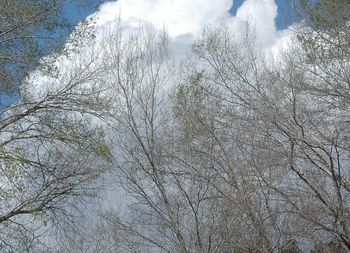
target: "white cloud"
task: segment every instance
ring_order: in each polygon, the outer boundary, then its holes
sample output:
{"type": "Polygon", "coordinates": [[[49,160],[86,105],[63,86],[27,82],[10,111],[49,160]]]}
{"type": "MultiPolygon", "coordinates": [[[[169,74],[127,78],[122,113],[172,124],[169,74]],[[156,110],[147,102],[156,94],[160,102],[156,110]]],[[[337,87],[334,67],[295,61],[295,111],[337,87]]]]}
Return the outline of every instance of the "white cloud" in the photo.
{"type": "Polygon", "coordinates": [[[103,5],[97,14],[99,18],[98,25],[101,26],[108,22],[115,20],[119,17],[124,21],[134,22],[137,21],[146,21],[153,24],[156,28],[161,29],[165,28],[171,37],[189,33],[193,34],[199,32],[205,24],[221,22],[230,16],[228,12],[232,5],[232,0],[156,0],[120,0],[115,2],[110,2],[103,5]]]}
{"type": "Polygon", "coordinates": [[[102,5],[99,11],[92,15],[97,17],[97,29],[103,29],[111,24],[116,23],[119,17],[130,27],[137,27],[144,23],[151,23],[156,29],[161,30],[165,29],[171,38],[170,43],[171,50],[177,60],[185,56],[186,52],[192,43],[194,38],[199,35],[205,25],[218,25],[223,24],[227,26],[238,39],[245,34],[247,27],[255,33],[256,39],[262,48],[273,51],[274,55],[278,51],[280,47],[286,47],[290,33],[286,31],[277,31],[275,21],[277,14],[277,6],[274,0],[245,0],[238,9],[235,16],[230,15],[229,11],[233,4],[232,0],[129,0],[119,0],[117,1],[109,2],[102,5]]]}
{"type": "MultiPolygon", "coordinates": [[[[257,39],[262,46],[267,46],[273,44],[275,40],[276,36],[276,31],[275,20],[277,16],[277,6],[274,0],[246,0],[239,8],[235,17],[232,18],[234,24],[237,22],[248,22],[248,23],[254,31],[257,39]]],[[[236,29],[238,28],[234,26],[236,29]]]]}
{"type": "MultiPolygon", "coordinates": [[[[99,11],[90,16],[97,17],[96,30],[96,43],[80,46],[79,52],[69,58],[64,55],[58,57],[55,65],[61,74],[57,80],[44,75],[40,72],[33,72],[30,79],[27,83],[27,90],[33,99],[44,96],[50,91],[59,89],[60,86],[65,85],[70,76],[74,77],[74,70],[88,64],[89,60],[88,56],[93,59],[93,51],[99,52],[105,35],[112,30],[113,24],[117,25],[119,16],[123,22],[123,26],[127,29],[134,28],[146,23],[150,23],[154,25],[156,29],[163,30],[164,28],[168,31],[170,38],[170,51],[173,59],[178,62],[185,56],[193,41],[200,33],[204,26],[209,24],[216,25],[224,24],[238,37],[244,34],[248,24],[251,25],[256,33],[256,40],[266,49],[278,56],[278,48],[285,48],[289,41],[287,36],[291,33],[286,31],[280,32],[276,31],[275,20],[277,13],[277,7],[274,0],[246,0],[237,11],[236,16],[230,16],[229,11],[232,5],[232,0],[117,0],[119,1],[109,2],[102,5],[99,11]]],[[[105,203],[122,203],[119,199],[124,198],[120,189],[114,189],[110,191],[105,203]],[[121,193],[116,196],[115,192],[121,193]]],[[[106,58],[97,60],[96,66],[103,61],[108,63],[111,59],[106,58]]],[[[110,207],[106,204],[105,208],[110,207]]],[[[108,79],[107,76],[102,79],[108,79]]]]}
{"type": "MultiPolygon", "coordinates": [[[[170,51],[174,60],[178,62],[183,59],[190,48],[194,39],[199,35],[205,25],[217,25],[224,24],[238,39],[245,34],[247,27],[255,33],[256,39],[262,48],[276,56],[280,49],[285,49],[289,45],[291,32],[286,30],[282,31],[277,31],[275,24],[275,20],[277,16],[277,6],[274,0],[245,0],[241,6],[239,7],[235,16],[230,15],[229,11],[232,6],[232,0],[121,0],[104,3],[101,7],[100,10],[90,16],[96,18],[96,25],[95,29],[96,37],[96,42],[92,47],[100,47],[105,35],[111,31],[114,24],[118,24],[119,17],[122,20],[123,26],[128,30],[139,27],[146,23],[151,23],[156,29],[161,30],[166,29],[170,37],[170,51]]],[[[46,90],[42,87],[47,87],[50,80],[45,77],[35,76],[39,73],[34,72],[31,77],[37,80],[32,82],[37,84],[37,90],[46,90]]],[[[67,68],[72,65],[72,60],[65,57],[61,56],[56,64],[60,70],[64,73],[67,68]]],[[[83,45],[81,50],[92,51],[91,46],[83,45]]],[[[76,58],[80,58],[85,53],[79,53],[76,58]]]]}

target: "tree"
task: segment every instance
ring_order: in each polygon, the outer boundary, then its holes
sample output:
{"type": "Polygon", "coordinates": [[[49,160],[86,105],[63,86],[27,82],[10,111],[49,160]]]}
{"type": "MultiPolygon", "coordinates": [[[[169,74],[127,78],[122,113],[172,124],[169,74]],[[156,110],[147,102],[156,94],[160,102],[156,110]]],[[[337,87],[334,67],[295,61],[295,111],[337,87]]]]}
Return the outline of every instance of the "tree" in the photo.
{"type": "MultiPolygon", "coordinates": [[[[71,30],[72,26],[68,19],[65,18],[63,8],[68,4],[76,3],[81,4],[80,0],[39,0],[35,1],[19,0],[3,0],[0,4],[0,67],[0,90],[3,101],[5,93],[11,96],[19,96],[18,92],[22,80],[27,76],[29,71],[33,70],[36,66],[41,58],[49,53],[57,51],[63,43],[64,34],[71,30]]],[[[93,1],[83,1],[84,5],[91,6],[93,1]]],[[[1,100],[1,107],[5,106],[1,100]]]]}
{"type": "Polygon", "coordinates": [[[126,235],[122,247],[128,251],[139,250],[146,252],[155,248],[164,251],[175,250],[185,252],[185,239],[180,227],[177,210],[175,196],[169,187],[171,183],[168,172],[169,164],[166,154],[168,147],[166,135],[169,130],[169,119],[166,113],[169,107],[164,88],[168,83],[171,71],[167,56],[167,39],[166,34],[158,34],[150,28],[124,34],[122,27],[118,27],[107,37],[105,46],[109,64],[107,76],[110,77],[106,81],[113,97],[115,106],[107,118],[107,122],[114,134],[112,140],[116,152],[114,158],[117,168],[116,172],[123,187],[131,200],[127,200],[128,215],[120,218],[110,214],[108,221],[112,222],[114,227],[119,228],[120,233],[126,235]]]}
{"type": "Polygon", "coordinates": [[[348,1],[344,0],[336,1],[326,0],[316,1],[302,0],[298,2],[296,1],[292,1],[294,7],[299,14],[309,26],[315,29],[319,29],[326,30],[330,31],[332,29],[334,33],[340,28],[341,30],[349,19],[349,11],[350,5],[348,1]]]}
{"type": "MultiPolygon", "coordinates": [[[[101,174],[109,162],[113,162],[115,184],[126,197],[120,212],[111,209],[99,216],[83,234],[67,231],[68,241],[59,251],[102,252],[245,252],[301,252],[304,244],[319,250],[346,252],[350,249],[349,206],[349,94],[349,65],[345,32],[338,34],[333,28],[325,29],[327,22],[317,28],[303,27],[293,41],[293,46],[277,59],[270,59],[248,30],[246,35],[238,38],[222,27],[206,28],[193,46],[193,53],[178,73],[169,58],[167,35],[152,28],[122,26],[121,22],[104,30],[105,36],[95,48],[80,50],[73,46],[74,53],[69,52],[58,62],[73,63],[66,71],[59,63],[42,68],[48,74],[49,86],[43,85],[38,94],[23,86],[23,98],[21,103],[8,109],[3,115],[3,158],[8,188],[2,195],[16,204],[3,214],[3,223],[15,222],[32,232],[36,223],[23,224],[24,213],[43,218],[43,214],[57,218],[57,209],[68,218],[71,202],[63,209],[57,207],[63,202],[87,192],[80,192],[101,174]],[[80,140],[80,136],[90,137],[88,142],[80,140]],[[57,182],[57,174],[67,176],[57,182]],[[48,187],[42,181],[58,187],[48,187]],[[108,134],[106,139],[101,128],[108,134]]],[[[25,237],[28,246],[32,238],[17,227],[3,227],[14,232],[10,236],[19,235],[25,237]]],[[[345,21],[338,31],[345,31],[348,25],[345,21]]]]}
{"type": "MultiPolygon", "coordinates": [[[[65,223],[73,227],[76,220],[76,210],[83,207],[86,198],[96,196],[99,187],[98,180],[103,173],[109,168],[111,156],[100,121],[101,112],[108,108],[108,101],[103,94],[103,90],[98,88],[103,66],[94,65],[98,59],[98,52],[94,51],[88,52],[78,50],[68,44],[66,54],[58,57],[52,55],[47,58],[52,64],[49,69],[44,63],[24,81],[21,87],[21,100],[0,112],[0,166],[1,170],[0,193],[0,248],[2,252],[11,252],[34,251],[35,243],[46,244],[48,233],[58,229],[61,233],[65,223]]],[[[78,34],[73,34],[70,41],[79,39],[78,34]]]]}
{"type": "MultiPolygon", "coordinates": [[[[279,61],[279,66],[266,62],[266,58],[255,44],[247,37],[237,44],[229,36],[226,30],[209,30],[196,44],[195,53],[199,60],[197,72],[204,73],[203,78],[215,92],[209,91],[210,96],[221,98],[224,102],[223,114],[219,122],[228,126],[227,122],[231,122],[229,129],[235,129],[226,138],[238,143],[237,151],[242,157],[235,157],[236,164],[246,164],[244,182],[248,180],[247,172],[251,170],[254,179],[261,183],[260,188],[252,188],[254,194],[265,191],[272,199],[267,199],[266,214],[269,206],[278,207],[274,221],[278,232],[283,220],[297,231],[302,231],[303,235],[290,231],[280,233],[273,233],[273,226],[265,230],[271,233],[270,240],[275,243],[279,236],[297,236],[313,238],[317,241],[324,237],[331,241],[335,237],[340,240],[343,248],[349,248],[348,220],[349,204],[347,200],[348,193],[347,154],[348,156],[347,139],[348,131],[346,127],[348,120],[348,66],[347,47],[344,48],[343,37],[333,37],[333,30],[312,32],[305,28],[304,38],[308,38],[313,44],[300,39],[285,61],[279,61]]],[[[342,29],[346,30],[348,25],[344,24],[342,29]]]]}
{"type": "MultiPolygon", "coordinates": [[[[117,178],[126,195],[125,211],[121,215],[111,212],[104,216],[108,224],[122,236],[119,246],[121,251],[130,252],[140,251],[147,252],[213,252],[234,250],[238,252],[269,252],[284,248],[291,239],[298,234],[297,228],[288,226],[294,221],[288,213],[280,214],[282,208],[286,207],[285,201],[276,201],[274,191],[265,184],[277,183],[282,171],[266,168],[270,155],[274,155],[274,168],[278,168],[278,155],[269,150],[264,149],[260,144],[269,145],[269,141],[264,134],[257,136],[258,126],[254,112],[219,86],[221,80],[234,81],[208,76],[208,69],[197,70],[196,66],[203,66],[201,54],[213,49],[208,55],[224,56],[215,46],[222,48],[221,39],[227,41],[223,34],[205,34],[197,48],[198,58],[194,58],[194,64],[186,67],[185,77],[172,96],[168,97],[167,93],[172,94],[172,89],[167,86],[169,81],[174,81],[167,56],[166,37],[147,30],[140,29],[125,35],[119,26],[105,41],[105,62],[109,62],[105,83],[109,87],[114,106],[106,118],[113,134],[112,141],[117,178]],[[209,48],[205,47],[207,41],[211,43],[209,48]],[[214,37],[221,41],[211,41],[214,37]]],[[[256,96],[250,97],[249,86],[243,89],[241,95],[257,106],[256,96]]],[[[231,53],[232,45],[225,44],[225,52],[231,53]]],[[[251,62],[234,61],[245,67],[251,62]]],[[[219,58],[214,61],[224,64],[225,59],[219,58]]]]}

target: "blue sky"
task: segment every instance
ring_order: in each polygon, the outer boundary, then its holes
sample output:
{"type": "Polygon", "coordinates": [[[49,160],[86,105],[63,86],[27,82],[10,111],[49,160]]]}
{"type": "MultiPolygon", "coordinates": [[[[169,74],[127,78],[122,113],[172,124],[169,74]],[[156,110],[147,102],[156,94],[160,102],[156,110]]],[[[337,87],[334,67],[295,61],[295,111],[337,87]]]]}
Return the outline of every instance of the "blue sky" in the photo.
{"type": "Polygon", "coordinates": [[[74,3],[67,4],[64,8],[63,13],[64,11],[64,14],[69,20],[72,24],[77,24],[78,22],[83,20],[89,15],[96,11],[96,5],[97,5],[101,2],[106,2],[106,0],[90,0],[91,4],[92,3],[90,7],[82,8],[78,5],[74,3]]]}

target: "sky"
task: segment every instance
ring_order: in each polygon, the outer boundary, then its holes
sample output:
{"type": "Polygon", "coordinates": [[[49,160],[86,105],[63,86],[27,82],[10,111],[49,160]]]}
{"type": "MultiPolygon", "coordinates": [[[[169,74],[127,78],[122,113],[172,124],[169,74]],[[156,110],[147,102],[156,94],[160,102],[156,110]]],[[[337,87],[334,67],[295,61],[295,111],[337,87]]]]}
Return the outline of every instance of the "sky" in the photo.
{"type": "MultiPolygon", "coordinates": [[[[96,4],[104,2],[97,10],[94,6],[87,8],[81,8],[74,4],[67,5],[64,10],[64,15],[69,19],[72,24],[76,24],[90,16],[98,17],[96,33],[100,30],[106,28],[109,24],[117,22],[119,16],[122,21],[132,27],[138,26],[143,22],[151,23],[156,29],[161,30],[166,29],[170,37],[172,45],[172,54],[178,57],[183,56],[190,47],[193,41],[200,33],[205,25],[212,24],[216,25],[223,24],[229,27],[234,33],[239,35],[248,23],[255,29],[257,39],[261,44],[262,47],[273,51],[286,44],[288,31],[288,27],[295,21],[292,14],[291,8],[287,5],[287,0],[175,0],[120,0],[116,1],[96,0],[89,0],[96,4]]],[[[10,104],[16,101],[17,97],[0,98],[4,101],[10,104]]]]}
{"type": "MultiPolygon", "coordinates": [[[[294,14],[293,10],[288,2],[288,0],[275,0],[276,5],[277,3],[278,14],[276,20],[276,25],[279,30],[285,29],[286,28],[293,23],[297,21],[296,15],[294,14]]],[[[245,0],[234,0],[233,3],[232,7],[230,11],[231,14],[234,15],[236,14],[237,10],[242,4],[245,0]]]]}
{"type": "Polygon", "coordinates": [[[84,20],[87,16],[95,12],[101,2],[103,3],[109,1],[107,0],[89,0],[91,4],[92,5],[87,6],[84,8],[73,2],[66,4],[63,10],[63,15],[69,20],[71,24],[75,25],[79,22],[84,20]]]}
{"type": "MultiPolygon", "coordinates": [[[[235,35],[244,34],[244,29],[248,23],[255,27],[257,39],[265,49],[273,51],[287,44],[288,40],[288,26],[291,25],[293,20],[289,18],[290,10],[284,0],[235,0],[234,5],[232,0],[120,0],[116,1],[109,1],[102,5],[97,12],[79,11],[76,6],[70,6],[67,9],[67,14],[71,21],[78,22],[89,15],[94,16],[97,20],[95,31],[97,41],[101,39],[110,26],[117,23],[119,17],[127,28],[131,30],[134,27],[142,26],[142,24],[151,23],[156,29],[161,30],[166,29],[170,38],[171,57],[181,59],[191,47],[193,40],[199,36],[204,26],[209,24],[216,25],[225,24],[235,35]]],[[[116,196],[115,192],[124,192],[122,191],[114,191],[106,197],[106,203],[122,203],[122,201],[114,201],[114,198],[124,199],[122,196],[116,196]]],[[[40,78],[34,83],[38,84],[37,90],[45,90],[45,78],[40,78]]],[[[59,66],[69,66],[69,62],[63,58],[59,66]]],[[[82,50],[90,50],[86,48],[82,50]]]]}
{"type": "MultiPolygon", "coordinates": [[[[71,16],[72,22],[78,22],[88,16],[97,18],[94,26],[97,42],[102,41],[106,31],[111,27],[115,27],[119,17],[124,24],[126,28],[132,30],[150,22],[154,27],[160,31],[166,28],[169,35],[169,42],[171,50],[171,57],[185,57],[186,50],[190,50],[192,43],[200,34],[204,26],[211,24],[216,25],[225,24],[238,38],[241,32],[244,36],[244,30],[248,24],[254,25],[256,32],[256,39],[261,43],[261,47],[271,52],[286,45],[289,43],[288,35],[289,33],[287,27],[292,23],[287,21],[283,17],[278,15],[278,11],[284,10],[287,6],[280,0],[246,0],[240,3],[236,2],[232,8],[232,0],[120,0],[107,2],[100,7],[99,10],[93,13],[87,11],[81,12],[74,6],[69,6],[67,14],[71,16]]],[[[41,73],[32,73],[28,87],[24,87],[33,99],[42,96],[56,88],[51,86],[52,81],[49,77],[41,76],[41,73]]],[[[65,56],[58,57],[57,64],[62,73],[61,81],[69,76],[69,70],[74,68],[74,63],[79,63],[79,67],[84,65],[84,60],[78,57],[84,57],[84,49],[89,55],[89,44],[85,48],[83,45],[77,56],[73,56],[69,58],[65,58],[65,56]],[[68,73],[64,70],[68,69],[68,73]]],[[[99,43],[92,45],[93,48],[101,46],[99,43]]],[[[101,61],[109,62],[108,58],[102,58],[101,61]]],[[[106,202],[115,203],[107,198],[106,202]]],[[[95,65],[98,66],[98,59],[95,65]]],[[[64,82],[57,82],[64,85],[64,82]]],[[[100,51],[98,47],[96,51],[100,51]]]]}
{"type": "MultiPolygon", "coordinates": [[[[279,30],[284,29],[297,20],[295,16],[292,9],[287,2],[289,0],[275,0],[278,8],[278,15],[276,21],[276,25],[279,30]]],[[[80,21],[84,20],[86,17],[94,12],[94,7],[102,1],[100,0],[91,0],[93,4],[90,8],[80,8],[75,4],[71,4],[73,3],[67,5],[64,10],[65,16],[69,19],[72,24],[76,24],[80,21]]],[[[230,9],[230,13],[235,16],[237,10],[242,4],[246,0],[232,0],[232,6],[230,9]]],[[[109,2],[106,0],[101,0],[104,2],[109,2]]],[[[192,0],[187,0],[190,1],[192,0]]]]}
{"type": "MultiPolygon", "coordinates": [[[[107,1],[99,7],[97,11],[93,12],[93,8],[83,10],[74,5],[67,6],[65,10],[67,17],[73,23],[77,23],[87,17],[96,19],[96,22],[93,26],[97,45],[93,45],[92,48],[99,47],[99,41],[103,41],[107,32],[118,23],[119,17],[124,27],[131,30],[137,29],[141,26],[151,24],[156,30],[161,31],[166,30],[169,36],[170,52],[175,61],[183,59],[189,51],[195,39],[199,37],[205,26],[210,25],[225,25],[229,33],[234,35],[234,39],[241,39],[246,35],[247,29],[254,32],[255,39],[258,43],[259,48],[273,54],[288,47],[290,42],[288,38],[291,33],[288,27],[291,23],[291,19],[286,18],[285,11],[289,9],[284,0],[238,0],[233,4],[232,0],[121,0],[116,1],[107,1]]],[[[46,84],[50,78],[36,76],[37,75],[34,71],[31,75],[36,77],[31,83],[32,86],[36,84],[38,89],[46,90],[49,84],[46,84]]],[[[61,68],[63,73],[70,68],[68,63],[73,60],[65,59],[63,55],[57,61],[57,65],[61,68]]],[[[90,48],[81,48],[89,52],[90,48]]],[[[102,0],[92,0],[97,2],[102,0]]]]}
{"type": "MultiPolygon", "coordinates": [[[[150,23],[158,30],[166,30],[170,38],[178,44],[184,44],[186,37],[188,43],[198,37],[205,26],[210,25],[225,25],[236,37],[243,36],[247,27],[254,32],[257,39],[263,48],[271,48],[280,43],[283,36],[288,33],[288,27],[296,20],[292,14],[293,12],[288,4],[288,0],[234,0],[196,0],[119,0],[105,2],[98,11],[92,14],[97,20],[96,31],[107,27],[111,24],[115,24],[119,17],[127,26],[134,27],[139,27],[141,24],[150,23]]],[[[70,13],[75,13],[71,9],[70,13]]]]}

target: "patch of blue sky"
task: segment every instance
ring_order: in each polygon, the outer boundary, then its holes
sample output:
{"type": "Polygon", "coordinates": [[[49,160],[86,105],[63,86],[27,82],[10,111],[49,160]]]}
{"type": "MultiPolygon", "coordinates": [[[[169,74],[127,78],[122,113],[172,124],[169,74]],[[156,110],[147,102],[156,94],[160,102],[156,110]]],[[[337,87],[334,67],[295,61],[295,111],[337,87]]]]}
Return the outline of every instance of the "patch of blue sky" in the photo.
{"type": "Polygon", "coordinates": [[[85,5],[83,9],[80,4],[75,3],[71,3],[64,6],[63,11],[64,16],[65,16],[72,25],[76,25],[77,24],[81,21],[85,20],[86,17],[93,13],[97,9],[98,5],[104,2],[106,2],[109,0],[89,0],[89,5],[85,5]]]}
{"type": "MultiPolygon", "coordinates": [[[[282,30],[286,28],[296,21],[298,21],[298,18],[296,14],[291,6],[288,2],[288,0],[274,0],[277,5],[277,9],[278,15],[276,19],[276,26],[278,30],[282,30]]],[[[231,15],[235,15],[237,11],[237,10],[242,4],[245,0],[234,0],[233,3],[232,7],[230,10],[231,15]]]]}

